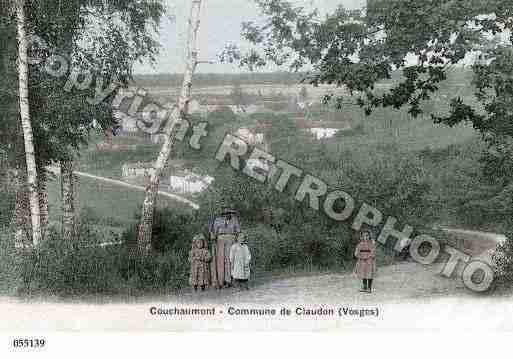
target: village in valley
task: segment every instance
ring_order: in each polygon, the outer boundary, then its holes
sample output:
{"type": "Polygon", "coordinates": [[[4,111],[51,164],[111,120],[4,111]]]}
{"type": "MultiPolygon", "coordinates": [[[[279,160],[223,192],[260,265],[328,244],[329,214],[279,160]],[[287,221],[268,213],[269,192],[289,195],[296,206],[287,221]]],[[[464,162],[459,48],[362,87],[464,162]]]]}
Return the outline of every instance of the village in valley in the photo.
{"type": "MultiPolygon", "coordinates": [[[[192,117],[207,119],[212,113],[221,112],[236,116],[239,124],[232,132],[248,144],[271,152],[269,135],[272,124],[265,120],[267,115],[279,114],[293,118],[298,130],[303,131],[317,141],[325,141],[333,138],[338,132],[350,130],[352,123],[350,119],[340,119],[340,114],[334,109],[324,112],[322,116],[311,115],[312,110],[321,108],[322,95],[326,90],[326,86],[321,90],[315,89],[311,97],[305,86],[282,87],[287,93],[276,92],[281,86],[266,86],[252,85],[243,87],[235,83],[231,86],[218,86],[204,87],[193,90],[196,95],[188,104],[189,113],[192,117]],[[263,120],[253,120],[253,114],[263,120]],[[221,96],[220,89],[224,89],[226,93],[221,96]]],[[[118,110],[113,112],[116,124],[95,146],[98,153],[122,153],[128,151],[135,152],[139,149],[155,145],[162,145],[165,136],[160,132],[150,133],[143,131],[137,122],[149,119],[151,114],[137,111],[130,116],[127,104],[121,104],[118,110]]],[[[172,159],[160,183],[160,190],[193,197],[206,189],[215,179],[207,174],[196,173],[193,165],[188,167],[179,159],[172,159]]],[[[145,186],[154,166],[154,162],[142,161],[133,162],[127,161],[121,163],[121,172],[118,177],[127,183],[145,186]]],[[[165,94],[157,87],[154,94],[151,89],[145,90],[151,97],[156,98],[164,104],[172,100],[174,93],[165,94]]],[[[265,168],[269,168],[268,164],[261,164],[265,168]]],[[[136,92],[137,88],[126,90],[136,92]]]]}

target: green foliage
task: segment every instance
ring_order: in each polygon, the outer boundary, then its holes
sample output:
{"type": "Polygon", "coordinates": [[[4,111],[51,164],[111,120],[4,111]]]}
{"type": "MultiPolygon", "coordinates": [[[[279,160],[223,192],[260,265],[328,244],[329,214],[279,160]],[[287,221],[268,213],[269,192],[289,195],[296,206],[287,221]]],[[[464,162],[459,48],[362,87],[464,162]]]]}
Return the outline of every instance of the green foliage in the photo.
{"type": "Polygon", "coordinates": [[[402,223],[407,223],[413,226],[422,228],[428,225],[433,219],[433,208],[428,196],[431,190],[430,184],[424,177],[424,169],[420,160],[414,155],[403,153],[393,147],[380,151],[364,161],[355,162],[348,158],[343,158],[339,174],[334,179],[337,188],[343,188],[356,199],[380,209],[385,216],[392,216],[396,218],[402,223]]]}
{"type": "MultiPolygon", "coordinates": [[[[338,107],[345,110],[348,99],[360,106],[368,116],[378,107],[407,108],[410,116],[417,117],[430,108],[434,96],[448,79],[452,66],[460,63],[468,54],[479,52],[480,57],[473,67],[473,83],[477,100],[463,97],[458,93],[448,93],[450,106],[445,114],[430,113],[432,120],[452,126],[468,121],[481,132],[495,136],[513,136],[512,117],[513,90],[511,32],[513,27],[510,10],[513,4],[512,0],[474,1],[430,0],[370,0],[363,9],[349,10],[341,6],[322,18],[317,10],[310,11],[287,0],[255,0],[262,18],[257,22],[248,22],[243,25],[242,37],[254,45],[245,54],[233,46],[227,47],[221,58],[250,68],[263,67],[270,63],[280,65],[286,64],[296,71],[313,66],[313,70],[304,79],[312,85],[331,84],[347,88],[352,96],[327,95],[325,101],[335,98],[338,107]],[[380,85],[392,78],[396,80],[384,91],[380,85]]],[[[471,88],[469,78],[459,86],[471,88]]]]}
{"type": "MultiPolygon", "coordinates": [[[[174,244],[168,238],[164,243],[166,251],[145,257],[139,257],[133,254],[131,244],[125,241],[117,242],[118,238],[108,235],[102,235],[91,226],[82,226],[79,238],[73,241],[64,241],[57,232],[51,232],[47,239],[36,250],[22,254],[9,247],[6,248],[6,241],[2,241],[2,270],[2,283],[11,289],[17,287],[20,293],[65,296],[71,296],[91,294],[106,294],[113,295],[120,294],[135,295],[151,292],[167,292],[186,286],[189,272],[187,252],[190,248],[190,238],[181,235],[174,244]]],[[[169,235],[173,236],[173,230],[166,226],[169,235]]]]}
{"type": "Polygon", "coordinates": [[[9,225],[12,219],[14,211],[15,201],[15,194],[11,191],[0,191],[0,230],[1,230],[9,225]]]}
{"type": "Polygon", "coordinates": [[[17,288],[21,286],[22,280],[22,271],[20,270],[22,262],[14,246],[14,228],[3,228],[0,232],[0,293],[5,294],[15,294],[17,288]]]}
{"type": "MultiPolygon", "coordinates": [[[[335,222],[323,214],[308,208],[306,204],[295,201],[294,196],[300,181],[294,179],[282,194],[272,187],[274,179],[268,183],[262,184],[232,169],[226,164],[217,169],[214,175],[216,180],[200,199],[200,215],[202,221],[206,221],[208,216],[224,207],[236,208],[240,211],[242,228],[257,228],[262,234],[263,244],[253,243],[261,259],[260,270],[266,270],[290,267],[312,266],[318,268],[337,268],[351,260],[355,242],[348,221],[344,223],[335,222]],[[270,213],[271,220],[266,220],[266,213],[270,213]]],[[[293,145],[288,147],[289,155],[296,160],[291,163],[326,181],[331,189],[342,189],[351,195],[357,202],[357,206],[365,202],[381,210],[384,216],[395,216],[402,225],[408,224],[420,229],[429,227],[433,220],[436,211],[429,195],[431,189],[429,183],[423,179],[423,164],[417,156],[403,152],[393,147],[380,150],[361,161],[350,153],[326,154],[324,146],[314,143],[303,142],[300,149],[293,145]]],[[[256,242],[260,234],[252,232],[256,242]]],[[[383,258],[392,253],[384,251],[383,258]]]]}
{"type": "Polygon", "coordinates": [[[347,137],[357,136],[361,136],[365,135],[365,128],[364,124],[360,123],[348,130],[340,131],[335,134],[336,139],[347,137]]]}
{"type": "MultiPolygon", "coordinates": [[[[13,25],[12,19],[6,15],[0,16],[0,73],[3,75],[0,84],[0,151],[2,166],[6,166],[12,164],[15,159],[15,154],[19,144],[18,107],[16,62],[17,54],[17,48],[16,29],[13,25]]],[[[2,11],[6,10],[2,8],[2,11]]]]}
{"type": "Polygon", "coordinates": [[[32,252],[25,258],[23,274],[27,292],[42,292],[46,294],[61,295],[77,295],[89,293],[94,294],[100,293],[113,294],[118,290],[121,283],[119,274],[116,270],[124,259],[119,247],[109,247],[105,248],[97,247],[101,243],[95,238],[81,236],[80,240],[73,242],[62,240],[55,232],[36,250],[32,252]]]}
{"type": "Polygon", "coordinates": [[[497,285],[501,287],[505,287],[510,288],[513,286],[513,242],[512,238],[513,233],[509,232],[506,242],[498,246],[497,250],[494,254],[493,258],[495,265],[495,280],[497,285]]]}
{"type": "Polygon", "coordinates": [[[207,120],[211,123],[214,121],[219,121],[223,123],[232,122],[237,120],[237,117],[233,112],[228,106],[220,106],[214,111],[210,113],[207,120]]]}
{"type": "MultiPolygon", "coordinates": [[[[86,100],[94,97],[95,88],[105,88],[114,80],[125,86],[132,77],[132,69],[135,62],[144,59],[153,60],[159,46],[153,37],[157,31],[157,26],[164,9],[162,1],[137,1],[129,0],[110,2],[107,7],[103,2],[93,2],[86,0],[56,1],[26,1],[26,26],[28,33],[36,35],[46,43],[47,49],[37,48],[29,49],[31,55],[41,60],[30,67],[29,88],[30,111],[37,164],[42,167],[53,161],[68,160],[89,141],[95,120],[103,129],[112,126],[112,110],[107,102],[112,99],[112,95],[103,102],[94,105],[86,100]],[[93,81],[87,89],[65,91],[65,84],[75,71],[88,73],[93,81]],[[50,54],[63,56],[66,61],[65,73],[59,78],[52,77],[45,71],[50,54]],[[116,22],[111,21],[113,17],[118,18],[116,22]]],[[[5,143],[12,144],[16,142],[17,122],[16,92],[13,84],[17,84],[15,64],[17,51],[15,18],[11,16],[2,16],[0,21],[1,45],[0,61],[6,86],[2,84],[0,106],[3,115],[0,127],[0,136],[11,135],[5,143]],[[5,105],[3,99],[9,100],[5,105]]],[[[22,153],[14,146],[9,146],[10,155],[22,153]]]]}
{"type": "Polygon", "coordinates": [[[343,269],[347,270],[351,268],[354,245],[353,235],[350,229],[342,228],[326,234],[321,228],[308,224],[283,228],[279,232],[267,225],[259,224],[248,228],[245,231],[252,254],[253,269],[256,276],[262,273],[291,269],[309,269],[313,268],[334,270],[343,269]]]}
{"type": "Polygon", "coordinates": [[[491,230],[496,232],[509,231],[512,225],[513,211],[513,195],[511,181],[513,173],[511,163],[512,159],[508,154],[511,147],[503,146],[501,151],[490,148],[488,144],[473,140],[463,144],[450,146],[444,149],[426,149],[419,152],[425,168],[425,177],[432,187],[429,199],[438,210],[437,220],[447,225],[455,225],[487,230],[491,230]]]}
{"type": "Polygon", "coordinates": [[[15,203],[15,194],[13,186],[13,181],[12,177],[9,173],[7,165],[7,161],[3,159],[1,148],[0,150],[0,232],[4,228],[8,226],[11,222],[13,215],[15,203]]]}
{"type": "MultiPolygon", "coordinates": [[[[196,234],[200,232],[206,232],[208,222],[198,223],[195,216],[189,213],[181,212],[174,208],[163,208],[156,210],[154,214],[152,238],[152,248],[160,254],[173,253],[179,257],[187,258],[190,247],[191,238],[196,234]]],[[[136,239],[136,227],[134,226],[123,233],[123,239],[128,243],[136,244],[132,241],[136,239]]]]}

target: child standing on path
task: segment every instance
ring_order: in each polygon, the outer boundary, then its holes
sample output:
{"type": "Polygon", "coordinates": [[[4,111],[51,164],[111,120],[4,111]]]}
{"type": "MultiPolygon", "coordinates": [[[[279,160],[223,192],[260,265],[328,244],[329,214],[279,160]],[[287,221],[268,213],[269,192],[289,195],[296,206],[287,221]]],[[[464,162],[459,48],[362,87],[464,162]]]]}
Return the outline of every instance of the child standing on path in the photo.
{"type": "Polygon", "coordinates": [[[369,231],[362,231],[360,234],[360,241],[356,248],[354,256],[358,259],[355,268],[355,273],[358,278],[362,280],[362,287],[361,291],[371,293],[372,289],[372,284],[376,269],[375,256],[375,251],[376,249],[374,241],[372,240],[369,231]]]}
{"type": "Polygon", "coordinates": [[[237,237],[236,242],[231,246],[230,251],[230,256],[231,270],[232,278],[242,287],[249,290],[249,286],[248,282],[250,277],[250,268],[251,254],[249,249],[246,243],[246,239],[244,233],[240,233],[237,237]]]}
{"type": "Polygon", "coordinates": [[[189,261],[191,265],[190,276],[190,284],[194,289],[196,291],[200,285],[201,290],[205,290],[206,286],[209,285],[210,277],[209,267],[209,263],[211,259],[211,255],[205,243],[205,237],[201,234],[197,234],[193,239],[191,249],[189,255],[189,261]]]}

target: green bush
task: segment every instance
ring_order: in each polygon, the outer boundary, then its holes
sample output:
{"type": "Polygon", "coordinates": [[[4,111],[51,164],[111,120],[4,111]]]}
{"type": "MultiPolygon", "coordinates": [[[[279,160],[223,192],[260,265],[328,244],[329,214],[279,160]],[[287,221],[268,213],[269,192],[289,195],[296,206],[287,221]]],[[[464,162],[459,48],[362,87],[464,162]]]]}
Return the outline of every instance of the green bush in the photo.
{"type": "Polygon", "coordinates": [[[130,260],[131,268],[125,268],[124,273],[128,274],[127,279],[127,284],[130,288],[146,292],[147,291],[158,291],[175,290],[186,287],[188,284],[189,273],[190,267],[188,261],[188,255],[170,253],[165,254],[158,254],[136,259],[130,260]]]}
{"type": "MultiPolygon", "coordinates": [[[[2,183],[3,179],[4,178],[0,178],[0,231],[5,227],[9,226],[12,219],[15,205],[15,193],[12,188],[2,183]]],[[[5,176],[4,172],[0,171],[0,176],[5,176]]]]}
{"type": "MultiPolygon", "coordinates": [[[[190,249],[191,238],[196,234],[202,231],[206,231],[208,222],[201,223],[197,221],[196,217],[188,213],[176,211],[176,210],[164,208],[155,210],[154,214],[152,234],[152,248],[159,254],[173,253],[182,255],[186,255],[190,249]]],[[[137,235],[137,226],[135,225],[127,229],[122,235],[122,240],[130,245],[134,245],[137,235]]]]}
{"type": "Polygon", "coordinates": [[[513,287],[513,231],[508,236],[508,240],[504,243],[498,246],[497,250],[493,257],[496,266],[495,269],[495,281],[499,287],[504,287],[509,288],[513,287]]]}
{"type": "Polygon", "coordinates": [[[83,231],[78,239],[71,241],[63,240],[59,233],[51,232],[43,243],[31,252],[25,255],[22,272],[27,292],[43,292],[47,294],[62,295],[73,295],[87,293],[105,293],[112,294],[118,292],[122,283],[119,269],[122,264],[126,251],[120,246],[101,246],[100,242],[109,240],[92,236],[83,231]]]}
{"type": "Polygon", "coordinates": [[[92,294],[122,294],[135,295],[148,292],[173,290],[186,286],[189,274],[188,253],[190,246],[190,236],[185,232],[179,235],[181,229],[186,228],[185,217],[164,211],[157,214],[155,242],[159,250],[150,255],[141,257],[135,253],[132,241],[136,237],[133,228],[124,233],[120,243],[118,238],[103,234],[94,227],[82,225],[79,237],[72,241],[63,240],[60,234],[54,231],[50,233],[45,241],[33,251],[23,254],[2,248],[1,266],[7,266],[7,261],[2,258],[17,258],[20,260],[9,265],[9,278],[0,277],[11,288],[14,283],[26,293],[38,293],[62,296],[92,294]],[[14,276],[18,271],[20,278],[14,276]]]}
{"type": "Polygon", "coordinates": [[[14,230],[5,229],[0,232],[0,293],[5,294],[13,294],[20,285],[22,278],[20,269],[22,264],[14,246],[14,230]]]}
{"type": "Polygon", "coordinates": [[[365,128],[364,124],[361,123],[356,125],[352,128],[347,130],[338,131],[335,135],[335,139],[336,137],[338,139],[348,137],[361,136],[365,135],[365,128]]]}
{"type": "Polygon", "coordinates": [[[300,268],[304,269],[313,268],[335,270],[341,269],[348,270],[353,268],[353,254],[356,243],[356,239],[353,232],[349,228],[342,227],[336,230],[327,232],[313,226],[307,225],[294,228],[289,227],[279,232],[266,225],[260,224],[244,230],[248,240],[248,245],[251,249],[254,274],[293,268],[300,268]]]}

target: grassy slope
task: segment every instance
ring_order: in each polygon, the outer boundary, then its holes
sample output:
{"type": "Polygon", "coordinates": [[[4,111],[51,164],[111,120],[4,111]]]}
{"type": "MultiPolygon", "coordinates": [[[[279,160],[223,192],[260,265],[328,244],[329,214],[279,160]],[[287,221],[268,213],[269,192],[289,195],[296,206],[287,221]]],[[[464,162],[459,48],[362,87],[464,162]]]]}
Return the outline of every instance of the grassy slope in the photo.
{"type": "MultiPolygon", "coordinates": [[[[94,210],[96,216],[107,222],[112,222],[113,224],[126,225],[134,222],[134,214],[138,213],[140,206],[144,199],[144,192],[134,191],[127,189],[86,178],[80,178],[79,193],[78,195],[81,209],[88,207],[94,210]]],[[[61,210],[60,203],[60,184],[59,180],[54,180],[49,183],[50,213],[50,220],[57,223],[60,221],[61,210]]],[[[159,206],[172,206],[189,211],[190,209],[183,204],[171,200],[164,197],[160,197],[158,202],[159,206]]]]}

